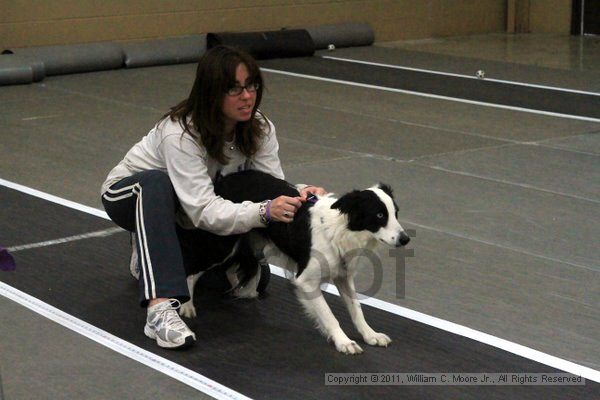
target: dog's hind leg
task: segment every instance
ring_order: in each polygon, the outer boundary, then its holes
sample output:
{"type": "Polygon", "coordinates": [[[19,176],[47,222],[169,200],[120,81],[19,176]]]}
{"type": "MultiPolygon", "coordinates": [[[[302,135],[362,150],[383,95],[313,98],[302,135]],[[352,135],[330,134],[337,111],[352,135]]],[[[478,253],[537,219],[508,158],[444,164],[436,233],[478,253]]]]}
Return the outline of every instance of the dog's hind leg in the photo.
{"type": "Polygon", "coordinates": [[[238,275],[238,265],[235,265],[227,270],[226,274],[229,281],[233,289],[232,293],[234,297],[239,298],[256,298],[259,294],[257,290],[258,283],[260,279],[261,273],[260,269],[248,280],[242,286],[242,282],[240,282],[238,275]]]}
{"type": "Polygon", "coordinates": [[[338,321],[327,304],[320,289],[321,279],[321,272],[318,263],[312,258],[307,267],[295,282],[298,298],[308,315],[316,321],[317,327],[327,338],[333,342],[337,350],[345,354],[359,354],[363,352],[362,348],[345,334],[341,328],[338,321]]]}
{"type": "Polygon", "coordinates": [[[254,276],[253,275],[244,286],[239,287],[234,290],[234,296],[240,298],[257,298],[259,295],[258,290],[257,292],[258,283],[260,280],[261,275],[261,271],[259,268],[257,272],[254,276]]]}
{"type": "Polygon", "coordinates": [[[348,275],[343,275],[334,279],[334,282],[348,310],[355,327],[362,336],[365,342],[370,345],[387,347],[391,343],[391,339],[386,334],[375,332],[368,324],[365,319],[361,306],[357,299],[353,276],[348,275]]]}
{"type": "Polygon", "coordinates": [[[256,257],[257,251],[253,249],[247,235],[241,239],[239,245],[236,256],[239,264],[232,267],[227,270],[227,275],[232,285],[234,296],[240,298],[254,298],[258,297],[257,287],[261,276],[261,269],[256,257]]]}
{"type": "Polygon", "coordinates": [[[195,307],[193,303],[194,293],[194,288],[198,280],[204,272],[199,272],[199,273],[187,276],[187,283],[190,296],[190,300],[180,306],[179,310],[179,314],[184,317],[191,318],[196,317],[196,311],[195,307]]]}
{"type": "Polygon", "coordinates": [[[238,268],[238,264],[235,264],[226,270],[226,276],[232,288],[237,288],[240,284],[240,283],[237,272],[238,268]]]}

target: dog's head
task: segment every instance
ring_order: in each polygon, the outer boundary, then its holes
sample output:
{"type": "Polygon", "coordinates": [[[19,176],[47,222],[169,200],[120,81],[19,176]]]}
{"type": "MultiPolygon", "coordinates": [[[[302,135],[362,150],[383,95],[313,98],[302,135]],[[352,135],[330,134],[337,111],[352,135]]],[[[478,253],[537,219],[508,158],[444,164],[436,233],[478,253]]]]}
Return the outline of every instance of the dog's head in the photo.
{"type": "Polygon", "coordinates": [[[346,194],[336,201],[331,207],[346,215],[348,220],[348,228],[353,231],[370,231],[377,240],[388,245],[397,247],[406,245],[410,240],[409,236],[406,234],[397,219],[398,207],[394,201],[391,187],[385,184],[380,184],[362,191],[356,190],[346,194]]]}

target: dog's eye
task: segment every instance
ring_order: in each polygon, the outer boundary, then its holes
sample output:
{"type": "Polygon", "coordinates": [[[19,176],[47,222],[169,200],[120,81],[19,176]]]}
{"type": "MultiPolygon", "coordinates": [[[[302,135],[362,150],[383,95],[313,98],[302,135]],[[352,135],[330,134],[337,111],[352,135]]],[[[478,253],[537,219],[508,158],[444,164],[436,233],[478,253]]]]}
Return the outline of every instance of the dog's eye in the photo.
{"type": "Polygon", "coordinates": [[[384,218],[384,214],[383,213],[379,213],[375,216],[377,216],[377,218],[382,219],[384,218]]]}

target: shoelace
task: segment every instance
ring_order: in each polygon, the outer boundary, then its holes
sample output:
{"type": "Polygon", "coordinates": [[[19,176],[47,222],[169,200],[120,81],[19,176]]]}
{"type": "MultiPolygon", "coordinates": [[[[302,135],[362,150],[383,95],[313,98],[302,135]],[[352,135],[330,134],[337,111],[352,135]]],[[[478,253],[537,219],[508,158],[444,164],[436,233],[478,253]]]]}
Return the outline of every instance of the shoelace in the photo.
{"type": "Polygon", "coordinates": [[[176,299],[170,299],[168,308],[163,309],[157,311],[164,315],[165,315],[164,323],[170,327],[175,330],[184,329],[188,327],[181,319],[177,311],[181,306],[181,302],[176,299]]]}

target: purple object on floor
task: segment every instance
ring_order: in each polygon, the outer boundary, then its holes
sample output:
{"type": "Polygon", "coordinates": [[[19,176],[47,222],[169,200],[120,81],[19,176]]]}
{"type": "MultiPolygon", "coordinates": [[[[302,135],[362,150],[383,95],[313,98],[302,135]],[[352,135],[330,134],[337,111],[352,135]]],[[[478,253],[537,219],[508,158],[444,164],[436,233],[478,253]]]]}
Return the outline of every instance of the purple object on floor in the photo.
{"type": "Polygon", "coordinates": [[[7,271],[12,271],[16,269],[16,266],[15,261],[12,255],[7,250],[2,247],[0,247],[0,270],[7,271]]]}

